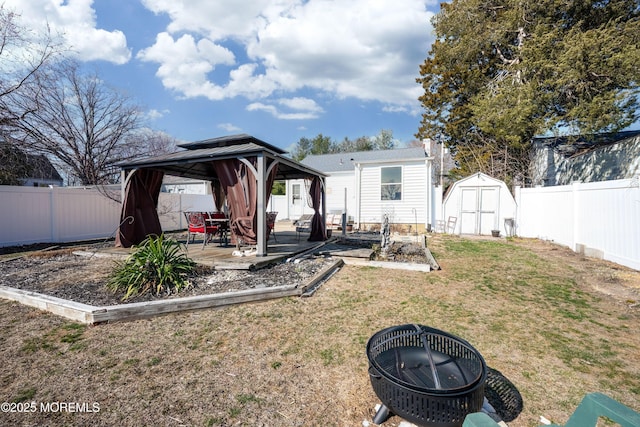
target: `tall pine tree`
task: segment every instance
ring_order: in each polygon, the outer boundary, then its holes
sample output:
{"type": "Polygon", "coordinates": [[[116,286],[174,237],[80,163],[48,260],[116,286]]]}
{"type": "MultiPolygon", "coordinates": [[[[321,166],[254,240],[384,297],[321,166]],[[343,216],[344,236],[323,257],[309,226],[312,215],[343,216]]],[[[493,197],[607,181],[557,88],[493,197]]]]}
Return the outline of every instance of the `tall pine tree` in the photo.
{"type": "Polygon", "coordinates": [[[455,0],[442,4],[441,10],[432,21],[437,38],[420,70],[424,95],[420,98],[424,111],[417,138],[437,138],[452,147],[461,175],[482,171],[510,182],[516,175],[526,179],[530,142],[534,136],[547,133],[590,133],[621,130],[636,121],[640,79],[640,7],[637,0],[591,1],[542,0],[537,2],[525,2],[513,0],[455,0]]]}

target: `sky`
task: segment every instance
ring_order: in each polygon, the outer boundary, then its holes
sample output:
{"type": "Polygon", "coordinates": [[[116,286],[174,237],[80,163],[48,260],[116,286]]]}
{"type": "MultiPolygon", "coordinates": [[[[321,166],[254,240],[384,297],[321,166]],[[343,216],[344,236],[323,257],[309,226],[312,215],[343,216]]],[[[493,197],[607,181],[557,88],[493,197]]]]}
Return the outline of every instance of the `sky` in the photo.
{"type": "Polygon", "coordinates": [[[4,6],[20,13],[22,26],[41,30],[47,26],[66,41],[71,53],[88,70],[95,71],[110,86],[125,93],[142,106],[149,127],[187,142],[227,135],[246,133],[287,150],[291,149],[300,138],[322,134],[336,141],[376,135],[382,130],[391,130],[399,146],[415,139],[422,111],[418,98],[423,90],[415,81],[434,37],[430,20],[439,7],[435,0],[47,0],[3,0],[4,6]]]}

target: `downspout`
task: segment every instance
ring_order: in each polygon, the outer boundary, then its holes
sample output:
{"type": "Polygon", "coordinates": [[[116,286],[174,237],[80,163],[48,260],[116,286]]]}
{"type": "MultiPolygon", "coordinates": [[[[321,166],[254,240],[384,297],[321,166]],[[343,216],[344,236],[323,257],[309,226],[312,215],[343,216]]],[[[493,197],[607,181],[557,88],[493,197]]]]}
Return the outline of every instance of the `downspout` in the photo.
{"type": "Polygon", "coordinates": [[[356,205],[356,209],[355,218],[358,230],[361,230],[361,165],[358,163],[354,163],[355,178],[356,182],[355,188],[356,194],[355,193],[356,205]]]}
{"type": "Polygon", "coordinates": [[[425,161],[426,165],[426,195],[427,193],[426,202],[426,207],[425,230],[428,230],[430,226],[433,229],[435,221],[433,219],[434,204],[433,202],[434,192],[432,178],[432,158],[428,157],[425,161]]]}

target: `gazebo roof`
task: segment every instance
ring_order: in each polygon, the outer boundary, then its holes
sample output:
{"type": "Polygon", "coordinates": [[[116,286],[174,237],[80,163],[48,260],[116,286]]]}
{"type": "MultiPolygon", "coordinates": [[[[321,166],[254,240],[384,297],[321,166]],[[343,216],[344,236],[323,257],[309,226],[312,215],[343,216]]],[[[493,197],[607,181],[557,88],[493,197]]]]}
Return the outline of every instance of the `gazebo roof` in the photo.
{"type": "Polygon", "coordinates": [[[210,180],[218,175],[213,166],[213,160],[218,160],[256,155],[261,155],[275,159],[279,161],[276,179],[295,179],[313,176],[326,177],[323,173],[284,156],[286,152],[279,148],[247,134],[226,136],[188,143],[178,145],[185,150],[163,155],[145,158],[119,164],[123,170],[130,170],[140,168],[149,168],[162,171],[169,175],[206,180],[210,180]]]}

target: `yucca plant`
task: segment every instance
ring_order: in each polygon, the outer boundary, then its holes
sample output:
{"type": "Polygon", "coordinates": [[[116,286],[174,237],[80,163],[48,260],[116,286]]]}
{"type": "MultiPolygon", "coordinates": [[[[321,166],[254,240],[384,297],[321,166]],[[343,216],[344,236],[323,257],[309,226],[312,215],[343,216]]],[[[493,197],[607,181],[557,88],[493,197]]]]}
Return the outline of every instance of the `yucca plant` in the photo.
{"type": "Polygon", "coordinates": [[[107,284],[108,288],[115,292],[125,292],[123,300],[149,292],[155,295],[166,294],[179,291],[189,286],[188,276],[195,270],[195,262],[180,251],[182,246],[176,239],[165,239],[163,234],[159,236],[150,236],[134,248],[134,252],[123,262],[117,264],[107,284]]]}

